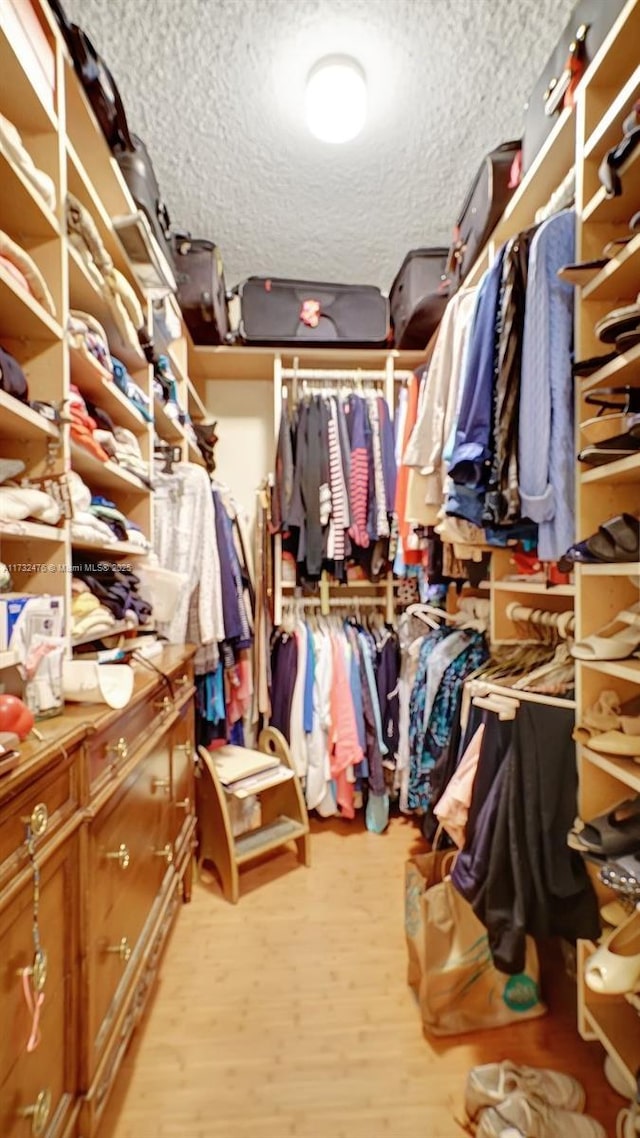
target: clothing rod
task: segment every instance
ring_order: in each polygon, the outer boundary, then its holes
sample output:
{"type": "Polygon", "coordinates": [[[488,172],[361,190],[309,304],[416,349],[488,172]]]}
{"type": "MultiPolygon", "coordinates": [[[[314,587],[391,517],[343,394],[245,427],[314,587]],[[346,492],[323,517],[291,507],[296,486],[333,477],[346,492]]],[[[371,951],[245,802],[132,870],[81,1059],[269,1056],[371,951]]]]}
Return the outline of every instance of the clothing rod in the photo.
{"type": "Polygon", "coordinates": [[[306,598],[302,597],[298,598],[283,599],[283,609],[302,607],[320,607],[324,604],[334,608],[341,607],[355,609],[368,606],[382,609],[384,598],[378,597],[368,597],[364,596],[358,599],[342,598],[330,598],[324,602],[319,598],[306,598]]]}
{"type": "Polygon", "coordinates": [[[476,696],[483,697],[493,694],[517,702],[523,701],[568,709],[575,709],[576,705],[575,700],[561,698],[520,689],[515,689],[508,686],[489,682],[479,678],[467,682],[469,693],[472,698],[476,696]]]}
{"type": "MultiPolygon", "coordinates": [[[[327,383],[341,383],[358,381],[367,382],[386,382],[388,377],[385,370],[363,370],[359,369],[343,370],[289,369],[282,369],[281,380],[319,381],[327,383]]],[[[408,370],[394,372],[394,381],[404,381],[410,379],[414,373],[408,370]]]]}

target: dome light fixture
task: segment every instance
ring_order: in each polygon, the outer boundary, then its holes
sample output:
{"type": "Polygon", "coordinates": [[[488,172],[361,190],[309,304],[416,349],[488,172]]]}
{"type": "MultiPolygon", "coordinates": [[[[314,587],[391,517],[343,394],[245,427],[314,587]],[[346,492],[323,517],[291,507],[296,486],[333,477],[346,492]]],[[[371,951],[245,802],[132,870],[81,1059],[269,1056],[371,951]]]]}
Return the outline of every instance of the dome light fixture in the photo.
{"type": "Polygon", "coordinates": [[[340,144],[353,140],[362,130],[365,124],[367,112],[367,91],[365,74],[358,62],[347,56],[327,56],[314,65],[307,79],[305,98],[305,119],[310,132],[321,141],[333,144],[340,144]]]}

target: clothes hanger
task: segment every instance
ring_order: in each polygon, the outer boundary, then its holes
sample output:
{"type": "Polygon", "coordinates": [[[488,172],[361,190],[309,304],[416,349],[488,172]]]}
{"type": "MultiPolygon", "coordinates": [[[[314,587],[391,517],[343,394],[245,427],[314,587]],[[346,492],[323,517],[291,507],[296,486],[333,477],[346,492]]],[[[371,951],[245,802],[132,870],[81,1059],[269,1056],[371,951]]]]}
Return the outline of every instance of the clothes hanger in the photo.
{"type": "Polygon", "coordinates": [[[441,627],[441,621],[445,614],[440,610],[436,610],[430,606],[418,603],[414,603],[405,610],[408,616],[414,616],[426,624],[433,630],[441,627]]]}

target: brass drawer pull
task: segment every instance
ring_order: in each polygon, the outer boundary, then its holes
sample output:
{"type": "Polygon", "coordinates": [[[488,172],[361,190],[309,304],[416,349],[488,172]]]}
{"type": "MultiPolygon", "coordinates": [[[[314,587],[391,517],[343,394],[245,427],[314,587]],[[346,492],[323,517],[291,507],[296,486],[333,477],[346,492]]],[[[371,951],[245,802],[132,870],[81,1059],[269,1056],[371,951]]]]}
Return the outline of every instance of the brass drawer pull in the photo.
{"type": "Polygon", "coordinates": [[[184,800],[175,802],[176,808],[184,810],[186,814],[191,813],[191,799],[187,796],[184,800]]]}
{"type": "Polygon", "coordinates": [[[116,946],[107,946],[105,950],[106,953],[118,955],[120,959],[123,963],[127,963],[132,955],[132,950],[125,935],[116,946]]]}
{"type": "Polygon", "coordinates": [[[22,976],[26,975],[31,977],[33,989],[39,995],[44,989],[46,983],[47,975],[48,959],[46,951],[42,949],[38,949],[34,954],[33,965],[18,969],[18,975],[22,976]]]}
{"type": "Polygon", "coordinates": [[[170,780],[162,778],[156,777],[152,779],[151,789],[154,794],[158,791],[164,791],[168,795],[170,791],[170,780]]]}
{"type": "Polygon", "coordinates": [[[121,870],[126,870],[130,864],[130,853],[128,848],[125,843],[121,843],[116,851],[109,851],[104,854],[106,859],[117,861],[121,870]]]}
{"type": "Polygon", "coordinates": [[[50,1089],[46,1089],[39,1092],[36,1099],[35,1103],[27,1107],[21,1109],[19,1112],[22,1117],[31,1117],[31,1132],[33,1136],[38,1136],[42,1134],[47,1123],[51,1109],[52,1101],[52,1095],[50,1089]]]}
{"type": "Polygon", "coordinates": [[[193,757],[193,745],[190,740],[185,743],[181,744],[176,744],[174,748],[178,751],[183,751],[187,760],[191,760],[193,757]]]}
{"type": "Polygon", "coordinates": [[[154,856],[164,858],[168,866],[173,863],[173,852],[171,844],[167,843],[162,849],[153,850],[154,856]]]}
{"type": "Polygon", "coordinates": [[[166,713],[170,712],[173,706],[173,702],[169,696],[164,696],[162,700],[154,701],[154,706],[158,708],[162,711],[166,713]]]}
{"type": "Polygon", "coordinates": [[[190,677],[186,674],[181,675],[175,682],[176,686],[185,687],[190,684],[190,677]]]}
{"type": "Polygon", "coordinates": [[[44,835],[47,829],[49,818],[47,805],[43,803],[38,803],[33,809],[30,815],[23,818],[23,822],[30,828],[32,838],[38,838],[44,835]]]}
{"type": "Polygon", "coordinates": [[[114,754],[119,760],[124,761],[128,758],[129,750],[127,741],[124,737],[120,737],[115,743],[109,744],[106,748],[107,755],[114,754]]]}

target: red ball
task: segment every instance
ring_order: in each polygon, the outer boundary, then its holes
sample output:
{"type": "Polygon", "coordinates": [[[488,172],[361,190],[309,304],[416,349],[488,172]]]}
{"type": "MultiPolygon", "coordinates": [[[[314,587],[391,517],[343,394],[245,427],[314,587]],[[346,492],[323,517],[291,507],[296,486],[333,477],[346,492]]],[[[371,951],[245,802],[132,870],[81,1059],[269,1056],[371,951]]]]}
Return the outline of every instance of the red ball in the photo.
{"type": "Polygon", "coordinates": [[[11,694],[0,694],[0,732],[12,732],[18,735],[20,740],[24,740],[31,730],[35,722],[33,714],[20,698],[11,694]]]}

